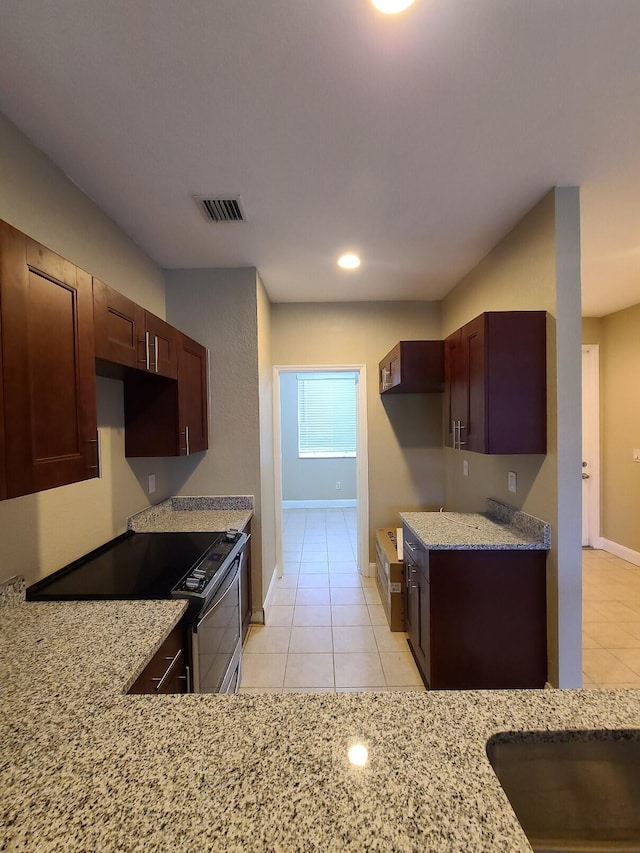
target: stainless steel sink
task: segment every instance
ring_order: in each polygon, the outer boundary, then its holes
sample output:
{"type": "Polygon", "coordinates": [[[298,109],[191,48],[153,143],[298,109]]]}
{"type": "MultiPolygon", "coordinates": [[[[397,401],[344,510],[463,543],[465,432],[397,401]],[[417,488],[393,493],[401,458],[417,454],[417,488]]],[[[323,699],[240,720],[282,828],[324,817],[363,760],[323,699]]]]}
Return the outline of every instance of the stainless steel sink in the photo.
{"type": "Polygon", "coordinates": [[[596,731],[512,732],[495,735],[487,743],[488,758],[534,850],[539,853],[555,851],[640,851],[640,730],[596,731]]]}

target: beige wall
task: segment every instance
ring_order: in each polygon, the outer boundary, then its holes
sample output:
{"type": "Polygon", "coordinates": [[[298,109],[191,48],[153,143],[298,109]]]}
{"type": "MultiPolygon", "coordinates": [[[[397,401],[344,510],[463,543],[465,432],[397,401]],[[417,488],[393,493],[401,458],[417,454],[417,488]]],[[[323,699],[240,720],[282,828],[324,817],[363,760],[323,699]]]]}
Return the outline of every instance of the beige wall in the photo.
{"type": "MultiPolygon", "coordinates": [[[[260,403],[258,339],[258,282],[255,268],[173,270],[165,272],[167,315],[169,321],[207,347],[210,353],[209,451],[205,454],[196,454],[184,461],[185,465],[174,473],[172,492],[178,495],[225,495],[246,494],[254,496],[255,509],[252,524],[252,586],[254,610],[262,604],[262,540],[260,403]]],[[[268,309],[261,294],[261,316],[266,328],[260,360],[263,366],[268,357],[268,309]]]]}
{"type": "MultiPolygon", "coordinates": [[[[169,495],[169,463],[165,460],[135,460],[128,462],[124,459],[122,383],[100,379],[97,386],[98,418],[102,446],[103,478],[0,502],[0,579],[16,573],[24,574],[29,582],[58,568],[124,531],[127,517],[150,503],[144,489],[150,472],[157,473],[157,487],[153,502],[169,495]]],[[[161,271],[140,249],[4,117],[0,115],[0,217],[105,281],[159,315],[164,317],[165,305],[164,284],[161,271]]]]}
{"type": "Polygon", "coordinates": [[[548,450],[546,456],[492,456],[445,449],[445,502],[448,507],[466,511],[484,510],[487,497],[494,497],[551,523],[552,546],[548,562],[548,608],[549,678],[553,684],[567,687],[581,685],[581,611],[579,451],[580,443],[580,342],[579,211],[577,190],[568,187],[548,194],[443,300],[442,327],[444,337],[485,310],[547,310],[547,363],[548,450]],[[507,491],[507,472],[516,471],[519,489],[515,495],[507,491]],[[463,476],[463,459],[469,462],[469,477],[463,476]]]}
{"type": "Polygon", "coordinates": [[[272,305],[272,351],[274,366],[366,365],[367,385],[367,401],[370,562],[375,560],[374,542],[375,528],[397,524],[399,511],[439,508],[443,499],[442,394],[415,394],[380,397],[378,386],[378,363],[399,340],[440,339],[440,303],[412,302],[382,303],[297,304],[285,303],[272,305]]]}
{"type": "Polygon", "coordinates": [[[638,525],[638,509],[640,505],[640,464],[632,461],[633,448],[640,449],[640,395],[637,390],[640,367],[640,304],[600,318],[583,320],[583,343],[598,343],[600,347],[601,464],[601,534],[605,539],[640,553],[640,529],[638,525]]]}

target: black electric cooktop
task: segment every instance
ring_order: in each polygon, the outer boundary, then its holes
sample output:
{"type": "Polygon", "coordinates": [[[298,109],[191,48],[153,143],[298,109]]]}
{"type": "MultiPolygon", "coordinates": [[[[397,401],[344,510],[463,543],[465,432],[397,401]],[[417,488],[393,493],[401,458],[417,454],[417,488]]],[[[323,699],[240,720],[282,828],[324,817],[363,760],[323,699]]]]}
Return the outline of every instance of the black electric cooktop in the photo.
{"type": "Polygon", "coordinates": [[[26,594],[27,600],[160,599],[170,597],[171,589],[225,534],[208,532],[172,533],[136,533],[129,531],[29,587],[26,594]]]}

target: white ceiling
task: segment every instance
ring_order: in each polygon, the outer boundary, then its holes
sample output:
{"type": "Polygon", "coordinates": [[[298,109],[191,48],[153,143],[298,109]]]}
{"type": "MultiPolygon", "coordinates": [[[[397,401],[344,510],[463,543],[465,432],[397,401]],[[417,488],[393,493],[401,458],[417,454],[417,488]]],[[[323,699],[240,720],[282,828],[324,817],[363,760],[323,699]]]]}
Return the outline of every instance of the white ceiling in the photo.
{"type": "Polygon", "coordinates": [[[273,301],[438,299],[448,291],[536,201],[556,183],[582,186],[583,312],[595,317],[640,301],[640,0],[419,0],[404,16],[384,17],[363,0],[4,0],[0,4],[0,108],[163,267],[256,266],[273,301]],[[192,199],[193,194],[240,194],[247,218],[245,224],[208,224],[192,199]],[[357,273],[340,272],[334,260],[346,248],[359,250],[364,263],[357,273]]]}

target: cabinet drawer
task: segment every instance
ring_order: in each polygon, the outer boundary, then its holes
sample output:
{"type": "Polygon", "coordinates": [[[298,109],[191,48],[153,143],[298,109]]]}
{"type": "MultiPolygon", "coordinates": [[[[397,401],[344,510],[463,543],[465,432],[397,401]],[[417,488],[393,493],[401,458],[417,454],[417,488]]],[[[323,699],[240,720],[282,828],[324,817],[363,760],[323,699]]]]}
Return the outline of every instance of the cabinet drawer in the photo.
{"type": "Polygon", "coordinates": [[[161,693],[182,693],[187,691],[186,669],[187,665],[184,641],[184,629],[181,622],[170,634],[129,690],[130,694],[161,693]]]}

